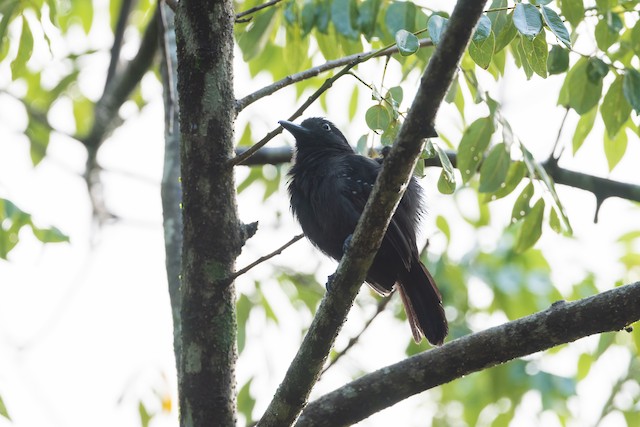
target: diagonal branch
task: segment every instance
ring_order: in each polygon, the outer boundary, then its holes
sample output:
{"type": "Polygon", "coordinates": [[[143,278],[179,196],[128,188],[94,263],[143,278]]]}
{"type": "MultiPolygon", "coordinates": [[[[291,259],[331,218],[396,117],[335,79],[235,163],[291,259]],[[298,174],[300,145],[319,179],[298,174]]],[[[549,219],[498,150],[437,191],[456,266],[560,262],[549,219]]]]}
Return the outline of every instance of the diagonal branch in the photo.
{"type": "Polygon", "coordinates": [[[408,397],[449,382],[466,375],[527,355],[541,351],[591,335],[606,332],[619,331],[640,320],[640,281],[573,302],[558,301],[546,310],[490,329],[456,339],[439,348],[435,348],[376,371],[347,384],[309,404],[295,425],[304,426],[340,426],[353,424],[408,397]]]}
{"type": "MultiPolygon", "coordinates": [[[[593,193],[598,200],[604,200],[610,197],[617,197],[633,201],[640,202],[640,185],[622,182],[574,171],[559,166],[555,157],[541,163],[543,167],[555,183],[576,188],[593,193]]],[[[293,148],[286,146],[281,147],[261,148],[249,159],[241,164],[246,165],[256,165],[271,164],[275,165],[290,162],[292,158],[293,148]]],[[[424,167],[442,167],[441,162],[435,157],[424,160],[424,167]]],[[[447,151],[447,156],[455,167],[457,163],[457,154],[451,151],[447,151]]],[[[241,154],[247,149],[239,146],[236,150],[237,155],[241,154]]]]}
{"type": "MultiPolygon", "coordinates": [[[[359,64],[373,58],[384,56],[388,56],[400,52],[396,44],[387,48],[354,54],[337,59],[328,61],[320,65],[286,77],[276,82],[242,98],[236,102],[236,110],[239,112],[254,102],[260,99],[270,95],[283,88],[288,86],[310,78],[315,77],[321,73],[349,64],[359,64]]],[[[424,38],[419,40],[420,47],[433,46],[432,40],[424,38]]]]}
{"type": "Polygon", "coordinates": [[[433,134],[432,124],[475,27],[482,13],[485,1],[459,0],[454,9],[445,32],[421,79],[420,87],[393,147],[388,155],[353,235],[350,246],[340,262],[332,283],[332,290],[326,293],[300,348],[260,422],[259,426],[289,426],[295,421],[307,401],[311,389],[317,380],[333,343],[371,264],[394,211],[410,178],[413,169],[424,144],[424,138],[433,134]]]}

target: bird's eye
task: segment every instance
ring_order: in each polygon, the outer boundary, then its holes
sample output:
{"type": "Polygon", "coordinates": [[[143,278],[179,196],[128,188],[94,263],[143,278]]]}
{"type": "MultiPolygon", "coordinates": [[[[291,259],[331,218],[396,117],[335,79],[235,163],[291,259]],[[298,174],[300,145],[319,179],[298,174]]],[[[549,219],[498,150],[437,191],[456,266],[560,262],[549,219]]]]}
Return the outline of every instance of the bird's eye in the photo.
{"type": "Polygon", "coordinates": [[[331,126],[327,123],[323,123],[322,126],[323,129],[327,131],[331,131],[331,126]]]}

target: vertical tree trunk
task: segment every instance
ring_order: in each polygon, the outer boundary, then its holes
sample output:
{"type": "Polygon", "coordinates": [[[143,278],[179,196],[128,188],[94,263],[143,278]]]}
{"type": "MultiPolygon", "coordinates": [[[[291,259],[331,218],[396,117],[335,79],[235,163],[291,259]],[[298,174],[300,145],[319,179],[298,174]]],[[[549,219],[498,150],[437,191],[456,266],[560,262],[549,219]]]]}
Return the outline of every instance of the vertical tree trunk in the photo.
{"type": "Polygon", "coordinates": [[[226,162],[233,155],[233,123],[235,118],[232,69],[234,12],[231,0],[204,1],[180,0],[176,17],[176,27],[178,62],[178,87],[181,140],[181,166],[183,197],[182,305],[181,309],[182,337],[181,375],[179,383],[181,426],[202,426],[207,425],[228,426],[235,425],[235,365],[237,357],[236,341],[235,294],[234,286],[226,280],[234,270],[235,259],[239,253],[243,242],[240,224],[238,220],[233,170],[226,162]]]}

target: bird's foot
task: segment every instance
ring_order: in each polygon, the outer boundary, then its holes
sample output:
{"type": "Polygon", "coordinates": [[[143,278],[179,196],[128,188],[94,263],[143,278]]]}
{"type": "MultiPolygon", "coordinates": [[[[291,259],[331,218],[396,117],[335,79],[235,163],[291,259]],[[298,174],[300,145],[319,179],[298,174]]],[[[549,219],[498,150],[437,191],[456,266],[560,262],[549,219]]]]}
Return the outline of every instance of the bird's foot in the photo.
{"type": "Polygon", "coordinates": [[[350,246],[353,236],[353,234],[349,234],[344,241],[343,244],[342,251],[343,249],[343,254],[347,252],[347,251],[350,246]]]}
{"type": "Polygon", "coordinates": [[[336,274],[334,273],[330,275],[329,275],[327,279],[327,281],[325,285],[327,292],[330,292],[332,287],[333,282],[336,274]]]}

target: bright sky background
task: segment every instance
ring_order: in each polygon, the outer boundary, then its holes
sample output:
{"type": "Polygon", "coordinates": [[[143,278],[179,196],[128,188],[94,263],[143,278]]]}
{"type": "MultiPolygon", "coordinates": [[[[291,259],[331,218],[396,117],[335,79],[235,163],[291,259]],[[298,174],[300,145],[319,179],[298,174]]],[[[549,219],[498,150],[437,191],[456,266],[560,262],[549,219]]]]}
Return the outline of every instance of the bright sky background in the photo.
{"type": "MultiPolygon", "coordinates": [[[[26,231],[7,262],[0,260],[0,392],[15,422],[11,424],[0,417],[0,426],[139,426],[137,406],[141,397],[151,411],[159,410],[159,396],[176,399],[171,318],[164,266],[164,251],[159,184],[162,172],[164,126],[160,83],[148,75],[143,82],[143,92],[149,103],[139,115],[127,104],[121,111],[131,117],[105,144],[99,156],[108,208],[123,220],[98,228],[92,222],[90,205],[82,174],[86,157],[81,144],[61,136],[53,136],[46,159],[35,169],[31,165],[27,139],[20,134],[27,122],[19,103],[0,93],[0,194],[31,214],[38,226],[57,226],[72,238],[70,244],[42,245],[26,231]]],[[[552,266],[554,281],[562,291],[583,276],[585,267],[596,272],[600,289],[610,289],[625,273],[618,261],[621,249],[613,243],[621,233],[637,225],[637,209],[625,201],[609,200],[602,206],[599,224],[592,224],[595,202],[590,193],[558,187],[575,231],[575,239],[563,238],[546,229],[537,247],[542,248],[552,266]]],[[[320,281],[336,267],[304,241],[236,281],[240,293],[258,279],[281,319],[280,326],[266,325],[257,315],[250,323],[247,348],[237,367],[240,386],[255,373],[270,372],[253,383],[252,394],[261,397],[255,414],[263,410],[297,348],[299,315],[286,303],[286,291],[271,278],[272,265],[282,265],[308,272],[317,268],[320,281]]],[[[544,159],[553,145],[564,111],[554,106],[562,77],[553,76],[545,81],[535,76],[527,83],[521,70],[510,69],[497,95],[514,130],[538,159],[544,159]]],[[[394,320],[391,313],[383,313],[331,376],[317,386],[316,395],[344,384],[356,363],[367,372],[403,358],[409,327],[394,320]]],[[[260,220],[259,232],[247,244],[238,262],[239,268],[288,241],[300,228],[292,222],[284,192],[262,202],[262,189],[250,187],[239,199],[240,218],[246,222],[260,220]]],[[[567,149],[560,165],[597,175],[640,184],[637,166],[640,150],[637,136],[629,135],[629,153],[614,172],[609,174],[598,135],[602,134],[601,122],[574,160],[567,149]]],[[[469,251],[467,235],[474,231],[460,219],[449,196],[440,195],[435,188],[438,170],[430,170],[422,183],[427,192],[430,215],[425,222],[423,236],[431,238],[430,252],[435,258],[444,245],[433,223],[438,214],[446,216],[453,228],[453,257],[469,251]]],[[[599,361],[571,405],[585,423],[599,413],[606,384],[612,383],[626,363],[623,352],[612,352],[599,361]]],[[[249,119],[255,136],[261,135],[294,110],[294,91],[288,90],[253,105],[238,118],[238,136],[249,119]]],[[[325,115],[337,124],[352,143],[366,131],[363,115],[371,100],[361,87],[361,105],[354,123],[347,125],[345,95],[353,81],[343,77],[329,95],[330,114],[314,107],[304,116],[325,115]]],[[[404,425],[422,425],[434,408],[416,405],[429,399],[420,394],[361,424],[385,425],[402,420],[404,425]]],[[[364,308],[356,308],[337,343],[341,347],[375,308],[367,289],[359,297],[364,308]]],[[[498,226],[482,230],[481,243],[490,249],[510,215],[512,198],[491,207],[498,226]]],[[[97,96],[101,93],[108,57],[106,53],[91,67],[91,77],[81,80],[82,88],[97,96]]],[[[438,130],[457,141],[462,124],[453,109],[444,106],[437,123],[438,130]]],[[[251,80],[238,59],[236,86],[239,98],[269,82],[265,75],[251,80]]],[[[575,359],[563,355],[544,368],[568,376],[575,371],[575,359]]],[[[51,121],[70,131],[67,106],[59,105],[50,112],[51,121]]],[[[379,82],[381,61],[359,67],[358,75],[379,82]]],[[[98,26],[91,35],[92,43],[103,49],[112,42],[98,26]]],[[[158,417],[153,426],[176,425],[176,406],[171,414],[158,417]]],[[[568,144],[578,116],[571,112],[562,142],[568,144]]],[[[519,412],[517,426],[537,425],[540,420],[519,412]]],[[[0,88],[10,79],[8,61],[0,63],[0,88]]],[[[482,284],[469,284],[477,287],[473,295],[479,305],[487,303],[482,284]]],[[[476,319],[478,329],[501,323],[505,318],[476,319]]],[[[405,86],[405,108],[417,81],[417,73],[405,86]]],[[[532,413],[541,403],[533,393],[525,399],[532,413]]],[[[390,67],[385,82],[391,87],[397,79],[397,69],[390,67]]],[[[276,138],[270,146],[294,142],[288,134],[276,138]]],[[[479,117],[485,110],[467,102],[468,112],[479,117]]],[[[573,345],[581,349],[594,344],[594,339],[585,339],[573,345]]],[[[135,52],[135,38],[124,48],[125,56],[135,52]]],[[[479,72],[487,90],[495,86],[491,79],[479,72]]],[[[238,183],[249,171],[238,168],[238,183]]],[[[589,53],[588,45],[576,46],[589,53]]]]}

